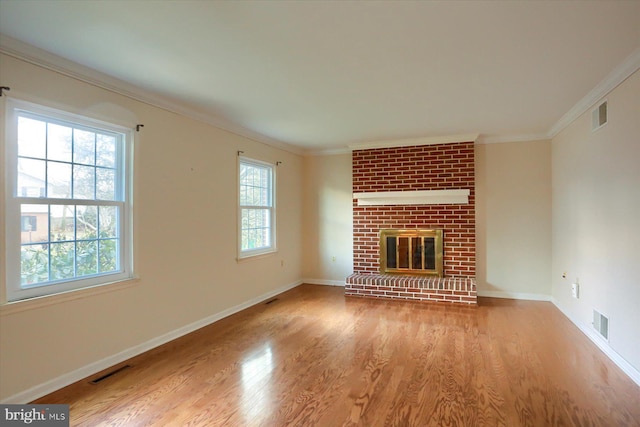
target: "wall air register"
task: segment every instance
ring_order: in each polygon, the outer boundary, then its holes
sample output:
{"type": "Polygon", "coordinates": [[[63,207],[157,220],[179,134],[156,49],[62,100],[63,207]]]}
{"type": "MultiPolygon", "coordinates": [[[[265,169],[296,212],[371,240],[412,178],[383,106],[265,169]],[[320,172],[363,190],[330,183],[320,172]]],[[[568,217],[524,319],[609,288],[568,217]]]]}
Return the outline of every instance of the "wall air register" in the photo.
{"type": "Polygon", "coordinates": [[[593,312],[593,326],[596,331],[601,335],[601,337],[608,341],[609,339],[609,319],[601,313],[594,309],[593,312]]]}
{"type": "Polygon", "coordinates": [[[603,126],[608,122],[608,116],[607,101],[604,101],[595,108],[592,112],[592,131],[595,131],[599,129],[603,126]]]}

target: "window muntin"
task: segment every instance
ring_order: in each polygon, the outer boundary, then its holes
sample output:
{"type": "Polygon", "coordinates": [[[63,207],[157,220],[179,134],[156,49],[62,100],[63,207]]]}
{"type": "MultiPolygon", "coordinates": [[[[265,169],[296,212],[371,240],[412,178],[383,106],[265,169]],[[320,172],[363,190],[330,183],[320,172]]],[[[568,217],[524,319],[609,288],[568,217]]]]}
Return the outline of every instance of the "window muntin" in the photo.
{"type": "Polygon", "coordinates": [[[239,164],[239,254],[240,258],[267,253],[275,251],[275,224],[274,191],[275,174],[273,165],[241,157],[239,164]]]}
{"type": "Polygon", "coordinates": [[[11,172],[7,194],[7,297],[12,301],[116,281],[131,277],[130,246],[131,239],[129,214],[130,206],[128,190],[130,134],[129,130],[14,100],[8,108],[7,170],[11,172]]]}

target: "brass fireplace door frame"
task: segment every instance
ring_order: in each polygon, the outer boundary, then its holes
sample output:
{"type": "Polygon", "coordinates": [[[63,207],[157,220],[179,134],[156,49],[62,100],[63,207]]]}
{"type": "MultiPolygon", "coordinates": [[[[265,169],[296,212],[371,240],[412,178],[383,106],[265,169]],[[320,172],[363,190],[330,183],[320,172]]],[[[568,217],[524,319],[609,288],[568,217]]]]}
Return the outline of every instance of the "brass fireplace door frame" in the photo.
{"type": "MultiPolygon", "coordinates": [[[[439,229],[380,229],[380,273],[428,275],[442,277],[444,272],[443,265],[443,230],[439,229]],[[409,255],[409,264],[410,268],[386,268],[387,262],[387,237],[403,237],[408,238],[409,248],[409,254],[411,254],[412,237],[433,237],[435,249],[435,269],[412,269],[412,257],[409,255]]],[[[398,253],[400,245],[396,243],[396,260],[399,259],[398,253]]],[[[422,252],[423,261],[424,263],[424,249],[422,252]]]]}

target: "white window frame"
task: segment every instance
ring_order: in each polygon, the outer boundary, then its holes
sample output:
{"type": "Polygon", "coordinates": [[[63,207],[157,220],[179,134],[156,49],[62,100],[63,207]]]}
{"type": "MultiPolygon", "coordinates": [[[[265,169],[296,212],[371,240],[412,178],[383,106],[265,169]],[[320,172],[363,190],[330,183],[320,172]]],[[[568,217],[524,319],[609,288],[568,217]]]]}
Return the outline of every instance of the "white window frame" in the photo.
{"type": "Polygon", "coordinates": [[[238,244],[237,246],[238,260],[245,259],[261,255],[277,252],[276,235],[276,165],[274,164],[242,156],[238,156],[237,169],[238,184],[237,185],[238,196],[237,235],[238,244]],[[270,190],[270,205],[241,205],[241,165],[243,164],[263,168],[269,168],[271,177],[270,190]],[[252,249],[243,249],[243,238],[242,215],[244,209],[263,209],[269,211],[269,233],[270,245],[263,247],[252,249]]]}
{"type": "Polygon", "coordinates": [[[132,182],[133,132],[130,128],[8,97],[6,102],[5,133],[4,137],[5,153],[5,225],[6,247],[5,265],[7,302],[14,302],[38,297],[58,294],[75,290],[115,283],[133,278],[132,182]],[[21,114],[38,116],[51,122],[119,134],[123,141],[117,154],[119,177],[117,177],[116,199],[119,216],[118,236],[119,240],[118,252],[119,270],[112,272],[51,281],[25,286],[21,286],[21,204],[40,204],[44,202],[52,204],[114,206],[114,202],[103,202],[98,199],[49,198],[45,197],[24,197],[18,194],[17,184],[18,170],[18,118],[21,114]]]}

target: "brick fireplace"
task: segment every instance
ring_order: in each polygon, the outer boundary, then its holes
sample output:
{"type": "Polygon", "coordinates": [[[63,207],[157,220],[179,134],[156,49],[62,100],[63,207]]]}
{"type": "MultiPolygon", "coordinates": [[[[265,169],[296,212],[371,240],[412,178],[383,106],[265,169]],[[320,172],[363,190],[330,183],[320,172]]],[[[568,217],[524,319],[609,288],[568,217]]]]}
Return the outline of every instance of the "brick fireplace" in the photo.
{"type": "Polygon", "coordinates": [[[346,281],[346,295],[434,301],[442,301],[472,304],[477,303],[475,277],[475,175],[473,142],[460,142],[416,146],[354,150],[352,155],[353,191],[354,272],[346,281]],[[444,277],[421,277],[412,275],[380,274],[380,239],[379,234],[381,229],[424,229],[443,230],[444,277]],[[396,196],[415,194],[447,193],[466,191],[467,197],[462,201],[439,200],[434,201],[400,202],[364,203],[366,198],[375,198],[378,194],[396,196]]]}

